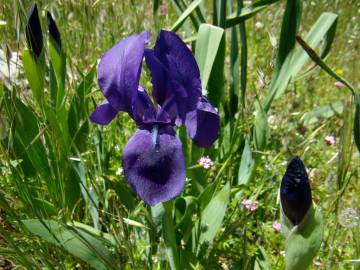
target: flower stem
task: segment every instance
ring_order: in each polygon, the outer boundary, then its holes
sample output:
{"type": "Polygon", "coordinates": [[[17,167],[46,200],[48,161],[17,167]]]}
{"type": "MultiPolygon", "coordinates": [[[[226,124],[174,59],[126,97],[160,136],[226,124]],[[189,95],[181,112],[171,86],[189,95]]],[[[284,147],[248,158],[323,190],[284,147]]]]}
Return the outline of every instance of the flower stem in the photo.
{"type": "Polygon", "coordinates": [[[180,268],[178,252],[177,248],[175,232],[174,229],[172,212],[173,212],[174,201],[172,200],[170,201],[162,203],[165,211],[162,222],[163,230],[163,235],[166,248],[166,252],[169,260],[170,266],[172,270],[179,270],[180,268]]]}

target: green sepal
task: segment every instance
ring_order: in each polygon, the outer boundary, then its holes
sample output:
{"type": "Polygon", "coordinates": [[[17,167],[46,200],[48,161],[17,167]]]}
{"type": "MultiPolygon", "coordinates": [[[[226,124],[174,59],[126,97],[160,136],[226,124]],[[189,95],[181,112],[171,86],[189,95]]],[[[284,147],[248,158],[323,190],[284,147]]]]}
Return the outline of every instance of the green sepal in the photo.
{"type": "Polygon", "coordinates": [[[30,87],[32,91],[33,95],[38,103],[42,104],[44,84],[44,78],[45,72],[44,70],[45,64],[43,60],[43,55],[37,58],[34,55],[28,48],[25,48],[22,55],[24,71],[30,87]]]}
{"type": "Polygon", "coordinates": [[[52,66],[54,70],[55,75],[57,84],[56,95],[54,95],[56,107],[58,109],[60,108],[64,101],[65,91],[65,87],[66,63],[66,59],[65,55],[62,50],[59,50],[55,43],[49,40],[48,45],[48,49],[50,61],[52,66]]]}
{"type": "Polygon", "coordinates": [[[312,204],[301,223],[297,225],[293,225],[289,219],[285,215],[281,209],[282,227],[282,232],[285,238],[285,258],[286,270],[304,270],[311,264],[313,259],[316,255],[321,245],[323,237],[324,225],[322,215],[319,208],[313,206],[312,204]]]}

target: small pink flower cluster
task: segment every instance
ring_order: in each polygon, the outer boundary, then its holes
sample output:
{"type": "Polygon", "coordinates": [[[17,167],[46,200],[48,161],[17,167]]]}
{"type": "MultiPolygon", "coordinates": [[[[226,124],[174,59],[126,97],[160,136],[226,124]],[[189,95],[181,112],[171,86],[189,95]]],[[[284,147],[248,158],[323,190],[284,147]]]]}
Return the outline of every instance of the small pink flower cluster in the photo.
{"type": "Polygon", "coordinates": [[[326,136],[325,139],[324,138],[326,144],[329,145],[334,145],[336,141],[336,137],[334,136],[326,136]]]}
{"type": "Polygon", "coordinates": [[[274,222],[272,225],[273,228],[276,232],[280,233],[281,231],[281,224],[277,222],[274,222]]]}
{"type": "Polygon", "coordinates": [[[338,81],[337,80],[334,84],[337,88],[341,88],[345,86],[342,82],[338,81]]]}
{"type": "Polygon", "coordinates": [[[242,201],[242,205],[249,211],[251,212],[255,212],[257,210],[258,206],[258,201],[249,199],[247,199],[242,201]]]}
{"type": "Polygon", "coordinates": [[[213,167],[214,164],[212,160],[207,156],[204,156],[200,158],[198,162],[200,166],[201,165],[204,169],[211,169],[209,168],[213,167]]]}

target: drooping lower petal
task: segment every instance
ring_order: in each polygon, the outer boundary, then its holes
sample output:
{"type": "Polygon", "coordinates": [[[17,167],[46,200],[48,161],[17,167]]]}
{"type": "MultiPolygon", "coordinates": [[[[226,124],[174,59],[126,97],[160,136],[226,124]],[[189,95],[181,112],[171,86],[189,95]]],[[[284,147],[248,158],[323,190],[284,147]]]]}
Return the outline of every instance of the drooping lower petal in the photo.
{"type": "Polygon", "coordinates": [[[143,130],[139,130],[132,136],[123,149],[123,166],[126,179],[136,194],[149,205],[154,205],[160,202],[168,201],[180,194],[184,187],[186,174],[185,169],[185,165],[181,142],[172,129],[165,131],[154,129],[153,131],[143,130]]]}
{"type": "Polygon", "coordinates": [[[280,188],[280,196],[282,209],[287,218],[295,225],[300,223],[306,214],[310,207],[312,203],[311,191],[310,187],[307,173],[304,165],[302,161],[299,157],[294,157],[290,163],[282,180],[280,188]]]}
{"type": "Polygon", "coordinates": [[[114,108],[119,111],[123,111],[131,113],[131,108],[133,96],[135,95],[138,88],[141,70],[141,66],[145,48],[150,39],[149,33],[146,31],[140,34],[130,36],[120,41],[106,52],[102,57],[98,67],[98,83],[104,95],[112,106],[114,108]]]}
{"type": "Polygon", "coordinates": [[[193,111],[187,114],[185,123],[188,135],[193,141],[198,146],[207,148],[211,146],[217,138],[220,125],[220,119],[218,114],[215,108],[204,98],[198,103],[196,110],[193,111]]]}
{"type": "Polygon", "coordinates": [[[90,118],[91,121],[102,125],[106,125],[110,123],[116,116],[118,113],[118,111],[113,108],[109,103],[107,100],[105,100],[99,105],[91,115],[90,118]]]}

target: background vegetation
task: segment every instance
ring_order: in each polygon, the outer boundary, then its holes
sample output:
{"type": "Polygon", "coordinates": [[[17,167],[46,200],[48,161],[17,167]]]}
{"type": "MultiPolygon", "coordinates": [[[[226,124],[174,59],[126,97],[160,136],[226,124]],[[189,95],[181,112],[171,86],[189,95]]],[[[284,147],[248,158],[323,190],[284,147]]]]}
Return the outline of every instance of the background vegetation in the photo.
{"type": "MultiPolygon", "coordinates": [[[[7,269],[14,267],[32,269],[169,269],[168,240],[161,227],[164,211],[158,207],[152,209],[137,199],[126,184],[121,168],[121,150],[136,128],[127,116],[121,115],[107,127],[100,127],[89,122],[88,116],[101,96],[96,80],[96,63],[103,53],[120,39],[146,29],[151,32],[154,41],[160,29],[170,29],[192,1],[179,0],[161,1],[120,0],[116,1],[37,1],[45,40],[47,40],[46,9],[52,13],[60,32],[67,63],[63,103],[53,98],[53,89],[62,89],[50,66],[51,61],[46,51],[44,105],[40,105],[33,96],[23,70],[22,54],[25,44],[26,13],[30,7],[29,2],[4,0],[0,4],[0,65],[0,267],[7,269]],[[68,240],[60,245],[57,236],[68,240]]],[[[172,220],[175,226],[173,244],[181,250],[180,257],[196,269],[284,269],[284,240],[273,224],[279,222],[278,188],[288,160],[297,154],[304,160],[310,177],[314,202],[321,208],[326,224],[324,241],[312,267],[316,269],[358,269],[360,256],[359,227],[360,156],[353,137],[354,102],[349,89],[335,87],[335,80],[309,60],[287,87],[285,94],[275,100],[262,119],[262,107],[271,88],[271,80],[276,76],[280,39],[286,1],[269,1],[268,6],[245,21],[227,29],[211,72],[208,89],[219,96],[218,105],[222,121],[221,133],[216,144],[209,150],[198,149],[179,132],[183,141],[188,169],[188,180],[182,196],[176,200],[172,220]],[[244,37],[240,27],[246,28],[247,56],[246,80],[241,79],[241,51],[244,37]],[[208,171],[197,164],[199,157],[208,155],[215,165],[208,171]],[[256,211],[249,211],[241,202],[247,198],[259,203],[256,211]],[[200,235],[199,245],[187,243],[196,232],[200,235]],[[336,136],[336,144],[326,144],[325,136],[336,136]],[[260,128],[264,145],[255,139],[260,128]],[[238,46],[234,45],[233,29],[237,31],[238,46]],[[224,86],[213,90],[217,83],[215,78],[224,86]]],[[[299,34],[303,38],[323,12],[337,13],[337,28],[330,52],[323,61],[356,88],[360,88],[359,66],[360,4],[357,0],[304,1],[299,34]]],[[[195,34],[200,21],[221,26],[221,21],[216,21],[217,10],[212,1],[201,1],[202,18],[196,9],[176,32],[196,50],[195,34]]],[[[227,14],[235,12],[242,1],[228,1],[227,14]]],[[[143,85],[152,89],[147,71],[142,78],[143,85]]],[[[244,5],[249,7],[254,1],[245,1],[244,5]]]]}

